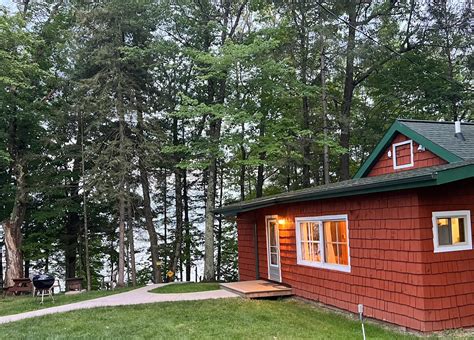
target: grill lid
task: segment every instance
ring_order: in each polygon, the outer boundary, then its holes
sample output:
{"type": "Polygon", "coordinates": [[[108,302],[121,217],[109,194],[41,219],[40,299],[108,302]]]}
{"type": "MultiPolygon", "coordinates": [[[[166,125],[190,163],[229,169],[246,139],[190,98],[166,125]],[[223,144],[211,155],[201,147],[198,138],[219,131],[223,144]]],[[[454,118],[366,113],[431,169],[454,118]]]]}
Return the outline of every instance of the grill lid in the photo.
{"type": "Polygon", "coordinates": [[[55,277],[49,274],[38,274],[40,275],[35,275],[32,280],[34,285],[36,289],[48,289],[52,287],[54,285],[55,277]]]}

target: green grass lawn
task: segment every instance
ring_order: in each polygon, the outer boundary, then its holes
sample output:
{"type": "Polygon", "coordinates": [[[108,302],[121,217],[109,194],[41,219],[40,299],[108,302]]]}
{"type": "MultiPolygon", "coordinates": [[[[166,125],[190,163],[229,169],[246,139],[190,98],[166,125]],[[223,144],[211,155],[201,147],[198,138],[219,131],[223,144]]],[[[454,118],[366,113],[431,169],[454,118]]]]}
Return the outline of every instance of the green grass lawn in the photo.
{"type": "MultiPolygon", "coordinates": [[[[77,311],[24,320],[0,326],[0,338],[5,339],[106,339],[271,339],[293,339],[297,338],[314,339],[361,339],[360,324],[356,321],[335,313],[323,310],[314,305],[296,300],[252,300],[232,298],[215,300],[172,302],[133,306],[113,307],[77,311]]],[[[367,339],[408,339],[412,336],[394,332],[372,324],[366,324],[367,339]]]]}
{"type": "Polygon", "coordinates": [[[187,293],[192,292],[207,291],[216,290],[220,289],[219,283],[206,283],[200,282],[202,283],[177,283],[168,285],[150,290],[150,292],[155,293],[165,294],[172,293],[187,293]]]}
{"type": "Polygon", "coordinates": [[[94,291],[71,295],[59,294],[54,296],[55,302],[52,301],[50,297],[44,297],[44,305],[40,305],[40,298],[36,299],[31,296],[10,296],[3,298],[0,295],[0,316],[15,314],[61,305],[87,300],[101,297],[113,294],[124,292],[133,288],[128,287],[109,291],[94,291]]]}

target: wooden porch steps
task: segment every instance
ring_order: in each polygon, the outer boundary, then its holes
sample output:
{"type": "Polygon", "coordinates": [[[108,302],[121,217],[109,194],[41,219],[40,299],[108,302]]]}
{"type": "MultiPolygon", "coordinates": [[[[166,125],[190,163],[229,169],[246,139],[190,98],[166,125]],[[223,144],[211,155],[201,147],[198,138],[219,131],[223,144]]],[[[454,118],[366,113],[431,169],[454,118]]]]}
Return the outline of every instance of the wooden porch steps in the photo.
{"type": "Polygon", "coordinates": [[[262,280],[256,280],[252,281],[245,281],[226,283],[221,283],[220,286],[224,289],[250,299],[257,298],[289,296],[293,295],[292,288],[285,285],[273,282],[262,280]]]}

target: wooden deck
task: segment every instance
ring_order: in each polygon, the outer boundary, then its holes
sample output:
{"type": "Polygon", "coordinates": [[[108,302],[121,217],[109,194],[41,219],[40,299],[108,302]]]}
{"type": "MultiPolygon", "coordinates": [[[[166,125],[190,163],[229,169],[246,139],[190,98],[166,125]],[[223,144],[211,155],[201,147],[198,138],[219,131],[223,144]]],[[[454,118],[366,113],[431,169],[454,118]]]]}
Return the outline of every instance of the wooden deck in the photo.
{"type": "Polygon", "coordinates": [[[288,296],[293,295],[292,288],[284,285],[268,281],[262,280],[256,280],[252,281],[245,281],[226,283],[221,283],[220,286],[224,289],[235,293],[247,298],[256,298],[273,297],[288,296]]]}

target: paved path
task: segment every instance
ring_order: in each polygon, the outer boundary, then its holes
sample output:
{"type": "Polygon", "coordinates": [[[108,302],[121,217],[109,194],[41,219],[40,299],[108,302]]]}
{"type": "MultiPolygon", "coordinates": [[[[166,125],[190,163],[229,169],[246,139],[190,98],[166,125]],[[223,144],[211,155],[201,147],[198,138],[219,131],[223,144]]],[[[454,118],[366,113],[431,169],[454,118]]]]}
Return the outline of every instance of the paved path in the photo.
{"type": "Polygon", "coordinates": [[[74,303],[53,307],[17,314],[0,317],[0,324],[11,322],[34,317],[57,313],[83,309],[111,306],[133,305],[151,303],[174,301],[180,301],[199,300],[238,297],[238,295],[225,290],[218,290],[188,293],[170,294],[159,294],[147,292],[152,289],[166,284],[155,284],[130,291],[111,295],[103,297],[74,303]]]}

